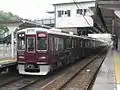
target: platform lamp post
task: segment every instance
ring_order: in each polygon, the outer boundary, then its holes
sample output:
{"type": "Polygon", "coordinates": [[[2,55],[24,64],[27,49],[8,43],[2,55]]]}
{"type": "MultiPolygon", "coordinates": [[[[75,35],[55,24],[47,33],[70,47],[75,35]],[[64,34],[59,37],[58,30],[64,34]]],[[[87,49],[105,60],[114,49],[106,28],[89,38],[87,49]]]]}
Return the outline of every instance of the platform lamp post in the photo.
{"type": "Polygon", "coordinates": [[[14,32],[17,27],[13,26],[14,27],[8,27],[10,31],[11,29],[11,58],[15,58],[14,49],[15,45],[14,44],[14,32]]]}
{"type": "Polygon", "coordinates": [[[14,58],[14,31],[12,29],[11,36],[11,50],[12,48],[11,53],[11,58],[14,58]]]}
{"type": "Polygon", "coordinates": [[[112,35],[114,35],[114,31],[115,21],[113,18],[112,23],[112,35]]]}

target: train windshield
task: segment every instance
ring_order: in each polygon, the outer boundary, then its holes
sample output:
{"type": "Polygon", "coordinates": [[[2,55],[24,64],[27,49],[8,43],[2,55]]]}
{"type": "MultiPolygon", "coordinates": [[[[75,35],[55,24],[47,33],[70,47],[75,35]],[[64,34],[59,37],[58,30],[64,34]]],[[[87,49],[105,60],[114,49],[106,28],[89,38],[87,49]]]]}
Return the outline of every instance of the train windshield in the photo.
{"type": "Polygon", "coordinates": [[[45,33],[40,33],[39,35],[38,33],[37,42],[37,50],[47,50],[47,41],[46,38],[47,40],[46,35],[45,33]]]}
{"type": "Polygon", "coordinates": [[[17,36],[18,40],[17,45],[18,50],[25,50],[25,34],[18,34],[18,38],[17,36]]]}
{"type": "Polygon", "coordinates": [[[28,52],[32,52],[35,51],[35,37],[27,37],[27,50],[28,52]]]}

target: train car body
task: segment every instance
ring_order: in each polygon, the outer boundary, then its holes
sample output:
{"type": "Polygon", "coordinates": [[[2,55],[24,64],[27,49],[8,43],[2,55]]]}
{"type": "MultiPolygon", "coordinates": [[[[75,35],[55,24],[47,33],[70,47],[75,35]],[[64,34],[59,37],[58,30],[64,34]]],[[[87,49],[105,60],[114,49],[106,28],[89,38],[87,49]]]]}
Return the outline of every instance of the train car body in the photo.
{"type": "Polygon", "coordinates": [[[97,41],[94,39],[82,36],[73,35],[65,33],[63,33],[59,31],[54,31],[55,29],[36,28],[27,28],[17,32],[17,54],[18,70],[20,74],[37,75],[45,75],[59,67],[61,67],[73,62],[78,59],[82,57],[84,57],[88,55],[97,49],[103,48],[105,45],[105,44],[99,41],[97,41]]]}

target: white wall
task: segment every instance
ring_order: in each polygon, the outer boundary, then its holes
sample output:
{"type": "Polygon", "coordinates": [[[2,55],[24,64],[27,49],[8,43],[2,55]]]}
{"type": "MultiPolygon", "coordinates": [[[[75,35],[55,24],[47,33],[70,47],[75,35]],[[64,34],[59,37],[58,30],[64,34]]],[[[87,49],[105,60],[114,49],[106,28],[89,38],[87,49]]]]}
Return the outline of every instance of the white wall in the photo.
{"type": "Polygon", "coordinates": [[[95,38],[101,40],[105,42],[109,45],[112,45],[113,43],[112,39],[112,35],[107,33],[103,33],[101,34],[88,34],[88,38],[89,37],[95,38]]]}
{"type": "Polygon", "coordinates": [[[85,17],[89,23],[90,24],[88,24],[82,15],[77,15],[76,10],[78,9],[74,3],[72,4],[65,4],[55,5],[55,10],[56,14],[55,18],[56,16],[56,28],[72,27],[88,27],[93,26],[93,20],[90,16],[94,14],[88,7],[95,7],[95,2],[84,2],[86,3],[81,3],[77,4],[79,7],[79,9],[87,9],[88,10],[85,17]],[[65,10],[63,11],[70,10],[71,12],[71,16],[70,17],[63,15],[62,17],[58,17],[58,10],[65,10]]]}
{"type": "Polygon", "coordinates": [[[77,28],[65,28],[60,30],[63,30],[61,31],[70,32],[74,32],[72,33],[77,34],[77,28]]]}

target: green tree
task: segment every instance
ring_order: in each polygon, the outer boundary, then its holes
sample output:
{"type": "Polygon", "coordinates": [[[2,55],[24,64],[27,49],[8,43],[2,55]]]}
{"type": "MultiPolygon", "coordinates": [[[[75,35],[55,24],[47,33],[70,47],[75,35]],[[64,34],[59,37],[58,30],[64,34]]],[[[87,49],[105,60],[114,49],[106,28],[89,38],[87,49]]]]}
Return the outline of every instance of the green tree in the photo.
{"type": "MultiPolygon", "coordinates": [[[[13,21],[22,20],[22,18],[18,16],[13,14],[10,12],[6,13],[8,12],[0,11],[0,22],[9,21],[13,21]]],[[[9,31],[9,30],[6,26],[2,25],[0,25],[0,34],[4,34],[4,33],[9,31]]]]}
{"type": "Polygon", "coordinates": [[[9,31],[9,30],[6,26],[2,25],[0,25],[0,35],[1,35],[9,31]]]}
{"type": "Polygon", "coordinates": [[[13,14],[10,12],[6,13],[8,12],[0,11],[0,21],[8,21],[21,20],[22,18],[18,16],[13,14]]]}

